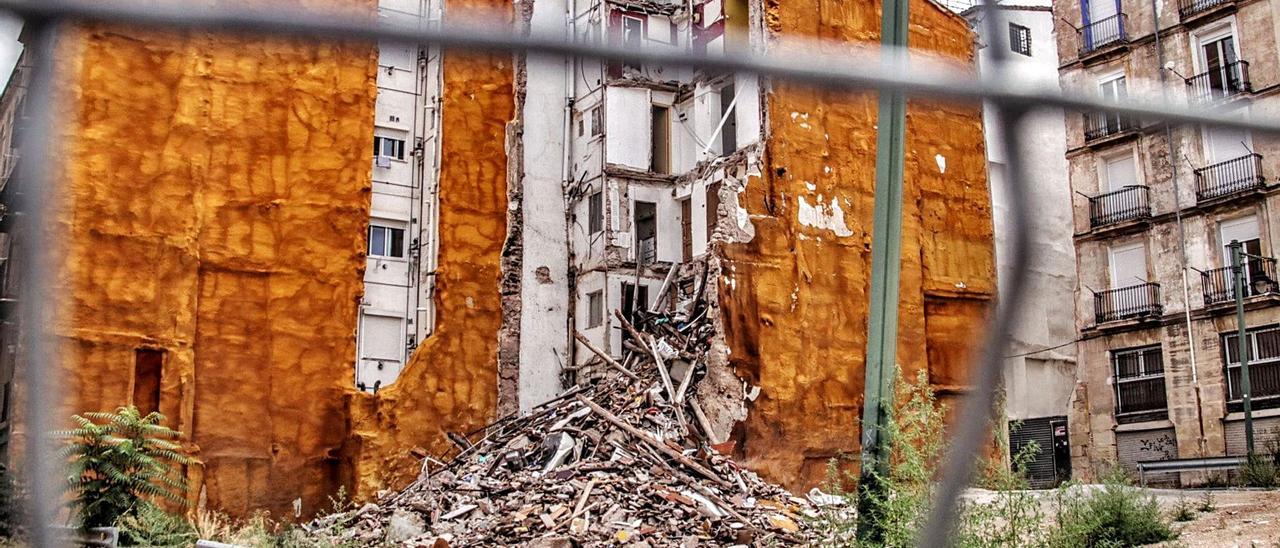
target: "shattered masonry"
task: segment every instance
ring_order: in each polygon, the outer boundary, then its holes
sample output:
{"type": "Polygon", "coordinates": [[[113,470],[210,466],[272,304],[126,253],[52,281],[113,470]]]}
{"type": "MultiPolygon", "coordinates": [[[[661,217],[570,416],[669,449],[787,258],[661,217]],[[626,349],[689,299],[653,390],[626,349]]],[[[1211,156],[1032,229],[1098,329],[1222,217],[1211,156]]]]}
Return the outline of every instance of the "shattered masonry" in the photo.
{"type": "MultiPolygon", "coordinates": [[[[446,433],[468,434],[519,404],[527,381],[567,382],[593,358],[583,346],[564,341],[531,341],[524,327],[543,318],[514,295],[532,294],[524,220],[531,174],[525,113],[550,106],[526,102],[530,65],[509,55],[447,53],[444,62],[434,334],[422,341],[394,384],[371,395],[354,390],[355,329],[365,257],[376,58],[371,45],[242,40],[196,33],[142,36],[98,27],[84,31],[74,53],[71,200],[61,219],[69,243],[59,287],[73,297],[56,333],[65,341],[64,375],[75,382],[64,413],[145,401],[145,382],[161,382],[157,405],[185,433],[202,464],[188,473],[206,505],[240,515],[259,508],[290,516],[297,498],[309,516],[341,485],[365,499],[416,477],[422,457],[451,450],[446,433]],[[535,344],[564,349],[540,365],[516,359],[535,344]],[[155,379],[138,375],[158,354],[163,361],[155,379]]],[[[794,488],[820,479],[829,458],[857,450],[856,421],[860,406],[875,142],[873,98],[781,84],[602,64],[599,93],[574,104],[571,142],[608,141],[631,131],[615,109],[631,104],[649,113],[655,96],[713,130],[723,108],[741,114],[735,136],[712,143],[731,150],[677,173],[654,174],[646,151],[613,147],[619,158],[578,148],[567,196],[570,231],[586,228],[591,195],[602,195],[603,234],[594,240],[567,233],[570,278],[536,277],[568,285],[571,325],[617,357],[623,350],[617,323],[586,327],[588,292],[604,291],[609,309],[622,307],[622,286],[639,278],[653,296],[674,266],[674,294],[714,290],[710,313],[720,329],[701,392],[720,445],[768,479],[794,488]],[[632,237],[640,200],[656,202],[654,216],[689,225],[689,253],[670,241],[650,244],[632,237]],[[653,262],[637,261],[640,244],[652,245],[653,262]]],[[[900,362],[907,376],[926,368],[933,386],[947,396],[963,391],[964,363],[994,290],[991,225],[978,106],[912,102],[908,120],[900,362]]],[[[800,34],[853,41],[878,39],[878,5],[859,2],[698,1],[700,48],[800,34]]],[[[963,20],[925,0],[912,3],[912,47],[969,62],[973,43],[963,20]]],[[[683,6],[605,3],[592,7],[611,14],[600,24],[621,25],[624,11],[691,21],[683,6]]],[[[448,0],[448,14],[493,9],[526,22],[531,14],[500,0],[448,0]]],[[[351,0],[351,9],[372,14],[371,2],[351,0]]],[[[624,38],[620,27],[610,27],[609,40],[624,38]]]]}

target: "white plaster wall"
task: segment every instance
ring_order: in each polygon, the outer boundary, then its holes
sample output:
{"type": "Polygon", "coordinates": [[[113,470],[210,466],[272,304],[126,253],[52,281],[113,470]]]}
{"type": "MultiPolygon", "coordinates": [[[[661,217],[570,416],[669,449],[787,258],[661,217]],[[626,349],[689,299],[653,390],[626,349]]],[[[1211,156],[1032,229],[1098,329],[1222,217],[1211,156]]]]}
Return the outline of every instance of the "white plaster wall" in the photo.
{"type": "MultiPolygon", "coordinates": [[[[682,260],[681,212],[672,188],[668,186],[645,185],[633,182],[628,185],[628,190],[624,198],[627,202],[627,211],[634,212],[634,202],[652,202],[656,204],[657,250],[657,262],[678,262],[682,260]]],[[[631,234],[631,241],[635,241],[633,217],[629,215],[625,223],[626,228],[631,234]]],[[[638,246],[632,245],[627,256],[631,260],[635,260],[638,246]]]]}
{"type": "MultiPolygon", "coordinates": [[[[526,98],[522,114],[525,135],[533,138],[523,139],[523,248],[521,298],[518,402],[521,410],[525,411],[558,395],[561,389],[560,376],[561,364],[570,360],[568,322],[570,296],[568,279],[569,249],[564,186],[565,150],[565,106],[568,100],[565,60],[540,56],[528,56],[526,98]]],[[[531,24],[538,33],[566,33],[566,0],[538,0],[534,2],[531,24]]]]}
{"type": "Polygon", "coordinates": [[[605,112],[605,144],[607,163],[639,170],[647,170],[650,164],[650,148],[651,104],[648,90],[643,88],[610,87],[606,89],[605,112]]]}
{"type": "MultiPolygon", "coordinates": [[[[606,335],[609,331],[609,327],[614,321],[609,310],[607,299],[605,306],[603,322],[600,326],[588,327],[589,315],[589,308],[588,295],[593,292],[600,291],[605,292],[606,281],[607,275],[602,271],[590,271],[579,274],[576,280],[577,284],[576,290],[574,324],[578,330],[598,347],[614,354],[617,350],[606,346],[611,343],[606,335]]],[[[575,364],[581,364],[591,361],[595,355],[580,344],[575,342],[578,347],[575,352],[575,364]]]]}
{"type": "MultiPolygon", "coordinates": [[[[1017,137],[1034,180],[1021,182],[1030,194],[1033,227],[1029,234],[1037,257],[1030,265],[1031,276],[1021,322],[1016,326],[1009,354],[1019,354],[1070,343],[1076,336],[1074,316],[1063,311],[1075,310],[1076,270],[1073,236],[1073,196],[1067,175],[1065,118],[1061,110],[1037,111],[1025,126],[1029,130],[1017,137]]],[[[1006,413],[1011,420],[1068,414],[1069,397],[1075,385],[1075,344],[1027,356],[1005,359],[1006,413]]],[[[1057,88],[1059,75],[1053,16],[1049,10],[1008,6],[1000,11],[1009,21],[1032,29],[1032,57],[1008,51],[1013,77],[1028,84],[1057,88]]],[[[1003,139],[988,108],[983,110],[989,175],[993,203],[999,290],[1004,294],[1013,266],[1010,260],[1011,212],[1006,188],[1007,162],[1002,146],[1003,139]]],[[[979,69],[988,68],[995,44],[1007,42],[1008,27],[1001,25],[999,40],[984,38],[985,47],[979,52],[979,69]]],[[[986,28],[980,19],[975,27],[982,33],[986,28]]]]}
{"type": "MultiPolygon", "coordinates": [[[[389,167],[378,167],[374,163],[370,222],[405,229],[405,257],[369,257],[366,264],[364,293],[357,330],[357,359],[355,380],[370,389],[378,381],[382,388],[393,383],[403,365],[408,332],[415,329],[415,311],[410,309],[410,298],[416,290],[409,260],[411,243],[420,233],[414,212],[415,188],[422,183],[414,174],[412,151],[415,143],[415,120],[420,102],[418,92],[422,75],[417,62],[417,45],[380,42],[375,111],[375,135],[405,140],[405,160],[391,160],[389,167]],[[376,359],[388,356],[373,356],[367,351],[380,345],[400,348],[397,360],[376,359]]],[[[423,0],[379,0],[379,20],[401,24],[414,24],[421,21],[423,0]]],[[[369,161],[373,164],[372,143],[369,143],[369,161]]]]}
{"type": "Polygon", "coordinates": [[[760,112],[760,96],[757,74],[736,74],[735,79],[735,87],[737,91],[737,102],[735,108],[736,128],[736,143],[739,148],[757,143],[762,133],[762,128],[760,112]]]}
{"type": "Polygon", "coordinates": [[[706,227],[707,217],[707,186],[705,181],[697,181],[689,184],[682,185],[676,189],[676,199],[680,200],[688,197],[691,201],[690,207],[692,219],[691,221],[692,253],[695,257],[706,253],[708,246],[708,236],[706,227]]]}

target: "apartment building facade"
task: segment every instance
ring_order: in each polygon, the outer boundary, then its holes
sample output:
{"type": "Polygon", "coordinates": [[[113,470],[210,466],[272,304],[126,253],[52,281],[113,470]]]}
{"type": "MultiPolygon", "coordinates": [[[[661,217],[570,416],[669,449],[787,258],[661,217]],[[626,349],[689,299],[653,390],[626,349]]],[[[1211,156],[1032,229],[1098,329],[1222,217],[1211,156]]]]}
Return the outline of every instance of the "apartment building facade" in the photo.
{"type": "MultiPolygon", "coordinates": [[[[758,165],[761,127],[759,92],[754,75],[713,74],[679,68],[621,63],[580,62],[576,70],[588,84],[573,87],[572,182],[568,190],[573,221],[570,230],[576,288],[574,326],[599,346],[621,356],[623,325],[607,311],[620,310],[624,316],[651,307],[672,268],[706,254],[720,218],[720,195],[726,175],[744,178],[749,162],[758,165]]],[[[748,49],[748,2],[744,0],[687,4],[673,2],[641,7],[625,2],[584,5],[578,16],[578,39],[604,36],[610,43],[631,48],[717,53],[748,49]]],[[[589,351],[576,354],[579,364],[595,358],[589,351]]]]}
{"type": "MultiPolygon", "coordinates": [[[[420,340],[431,334],[434,312],[431,299],[435,237],[433,188],[436,180],[440,57],[425,45],[385,42],[378,44],[377,94],[372,149],[372,190],[363,296],[359,304],[354,382],[358,390],[374,392],[394,382],[420,340]]],[[[408,28],[422,28],[439,22],[443,3],[437,0],[378,0],[378,20],[408,28]]]]}
{"type": "MultiPolygon", "coordinates": [[[[1259,444],[1273,438],[1280,421],[1280,311],[1275,275],[1280,191],[1274,182],[1280,168],[1280,144],[1275,137],[1231,130],[1154,122],[1101,113],[1069,113],[1066,119],[1068,168],[1074,207],[1073,220],[1078,279],[1075,300],[1079,369],[1070,422],[1073,467],[1087,476],[1115,462],[1130,468],[1140,461],[1245,453],[1239,365],[1235,350],[1234,290],[1229,245],[1239,241],[1247,253],[1244,297],[1251,352],[1252,393],[1259,444]]],[[[1280,68],[1276,34],[1280,3],[1270,0],[1098,0],[1054,2],[1062,88],[1090,92],[1107,99],[1148,97],[1180,101],[1230,117],[1251,113],[1273,115],[1279,106],[1280,68]]],[[[1177,482],[1173,475],[1159,480],[1177,482]]]]}
{"type": "MultiPolygon", "coordinates": [[[[1028,236],[1037,252],[1030,268],[1030,294],[1037,297],[1026,301],[1023,321],[1015,327],[1005,361],[1003,406],[1011,456],[1033,441],[1038,449],[1025,465],[1029,481],[1035,487],[1051,487],[1071,477],[1069,422],[1068,412],[1076,374],[1074,316],[1059,312],[1073,308],[1073,297],[1061,287],[1074,287],[1076,270],[1071,225],[1072,214],[1070,186],[1067,179],[1066,138],[1062,109],[1043,109],[1032,112],[1018,140],[1026,165],[1035,166],[1036,179],[1025,187],[1031,206],[1037,213],[1028,236]]],[[[1050,0],[1012,0],[997,2],[1001,22],[995,32],[1004,36],[990,36],[987,24],[991,13],[980,5],[963,11],[979,38],[978,70],[991,71],[994,48],[1007,44],[1005,74],[1020,81],[1057,87],[1059,60],[1054,34],[1055,19],[1050,0]]],[[[1009,258],[1011,207],[1004,191],[1008,173],[1000,127],[986,108],[984,126],[996,243],[996,259],[1000,280],[1007,280],[1014,265],[1009,258]]]]}

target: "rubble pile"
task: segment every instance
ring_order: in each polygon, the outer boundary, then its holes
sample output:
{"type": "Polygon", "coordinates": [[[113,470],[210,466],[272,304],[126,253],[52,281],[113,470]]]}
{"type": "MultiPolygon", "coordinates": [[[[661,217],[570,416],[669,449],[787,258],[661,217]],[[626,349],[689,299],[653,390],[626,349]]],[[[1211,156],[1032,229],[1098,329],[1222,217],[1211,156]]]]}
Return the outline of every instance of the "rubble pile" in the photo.
{"type": "Polygon", "coordinates": [[[697,402],[699,379],[705,375],[705,354],[713,331],[701,299],[691,296],[670,313],[639,312],[630,318],[614,312],[626,333],[624,360],[617,362],[578,333],[578,339],[596,355],[601,366],[594,378],[521,416],[506,417],[469,436],[450,434],[459,452],[448,464],[428,459],[419,478],[406,489],[351,512],[323,517],[307,526],[314,534],[337,539],[427,546],[520,545],[565,546],[627,545],[674,546],[801,543],[805,541],[805,515],[812,515],[815,505],[761,479],[712,449],[706,417],[697,402]]]}

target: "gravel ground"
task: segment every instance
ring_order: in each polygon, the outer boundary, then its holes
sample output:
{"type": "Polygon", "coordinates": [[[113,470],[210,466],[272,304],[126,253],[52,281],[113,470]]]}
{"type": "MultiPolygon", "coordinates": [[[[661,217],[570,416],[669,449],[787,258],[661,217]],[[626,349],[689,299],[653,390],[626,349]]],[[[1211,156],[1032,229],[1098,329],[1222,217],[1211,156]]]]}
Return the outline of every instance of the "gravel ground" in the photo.
{"type": "MultiPolygon", "coordinates": [[[[1157,498],[1160,505],[1171,516],[1175,507],[1182,501],[1194,510],[1201,505],[1207,493],[1211,493],[1214,509],[1208,512],[1194,511],[1195,518],[1186,522],[1173,522],[1173,528],[1180,533],[1179,538],[1167,546],[1190,547],[1280,547],[1280,491],[1247,489],[1145,489],[1157,498]]],[[[992,500],[996,493],[980,489],[971,489],[964,496],[976,504],[992,500]]],[[[1031,491],[1041,498],[1046,515],[1052,515],[1053,491],[1031,491]]],[[[1102,486],[1082,485],[1076,489],[1096,489],[1102,486]]]]}

